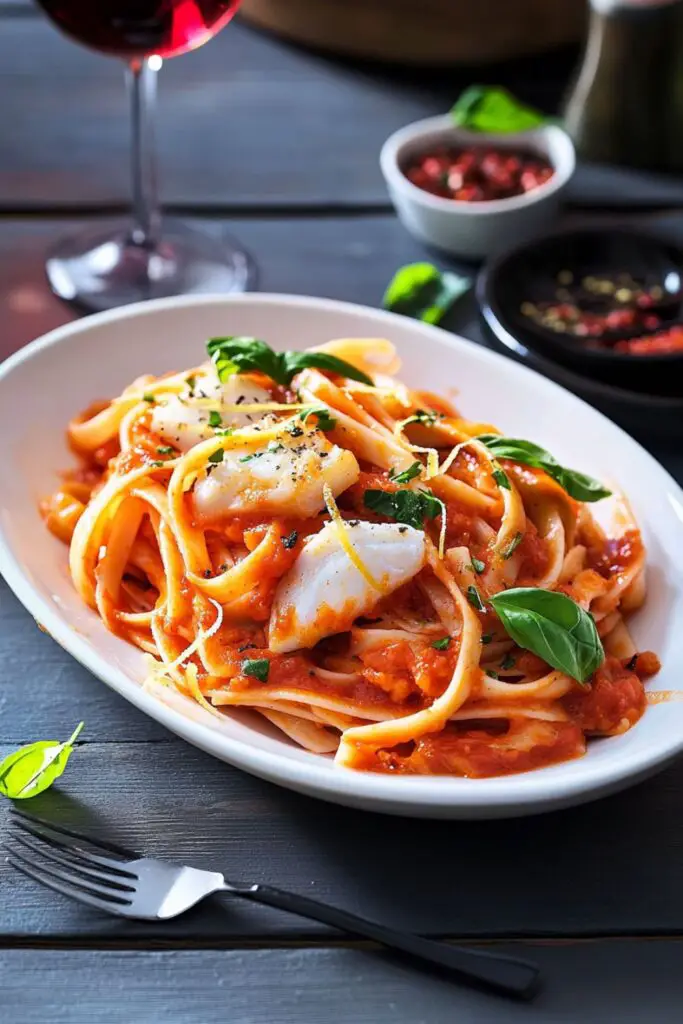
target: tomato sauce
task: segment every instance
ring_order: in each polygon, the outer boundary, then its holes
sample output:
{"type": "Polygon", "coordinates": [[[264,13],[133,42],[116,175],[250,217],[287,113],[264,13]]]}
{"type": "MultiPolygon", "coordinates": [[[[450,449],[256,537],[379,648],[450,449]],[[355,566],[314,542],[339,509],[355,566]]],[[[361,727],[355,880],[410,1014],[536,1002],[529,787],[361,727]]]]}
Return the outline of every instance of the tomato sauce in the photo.
{"type": "Polygon", "coordinates": [[[585,752],[585,740],[579,726],[566,722],[548,722],[539,720],[525,723],[513,722],[501,732],[493,728],[489,730],[473,728],[462,730],[448,726],[443,732],[424,736],[417,740],[409,751],[401,748],[375,752],[359,747],[356,765],[360,769],[393,774],[445,774],[477,778],[499,776],[524,772],[579,757],[585,752]]]}
{"type": "Polygon", "coordinates": [[[573,722],[586,733],[596,735],[616,735],[626,731],[637,722],[643,713],[646,704],[644,688],[636,673],[623,666],[620,660],[612,656],[607,656],[603,664],[595,673],[590,684],[576,687],[562,699],[562,703],[573,722]]]}

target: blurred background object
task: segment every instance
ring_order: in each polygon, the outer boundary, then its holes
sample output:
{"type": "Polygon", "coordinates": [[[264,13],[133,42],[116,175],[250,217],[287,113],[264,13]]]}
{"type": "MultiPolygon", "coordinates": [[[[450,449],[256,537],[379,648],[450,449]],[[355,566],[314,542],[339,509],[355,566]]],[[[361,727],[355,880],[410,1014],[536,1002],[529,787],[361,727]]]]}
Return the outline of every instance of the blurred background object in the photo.
{"type": "Polygon", "coordinates": [[[244,0],[242,10],[244,19],[298,42],[338,53],[370,59],[428,65],[478,64],[542,52],[579,40],[585,30],[586,0],[489,0],[485,3],[466,0],[291,0],[244,0]]]}
{"type": "Polygon", "coordinates": [[[588,38],[582,63],[566,105],[565,121],[580,154],[588,159],[664,171],[683,170],[683,90],[681,86],[683,66],[683,2],[679,0],[589,0],[591,12],[588,38]]]}
{"type": "Polygon", "coordinates": [[[179,222],[162,221],[157,185],[154,121],[157,75],[163,60],[197,49],[216,35],[233,17],[241,0],[76,0],[37,0],[48,16],[68,37],[102,53],[120,58],[125,62],[131,103],[132,216],[111,227],[93,226],[57,243],[48,255],[45,272],[55,294],[89,312],[105,310],[119,305],[177,294],[244,291],[250,281],[251,267],[247,255],[226,240],[220,242],[179,222]]]}

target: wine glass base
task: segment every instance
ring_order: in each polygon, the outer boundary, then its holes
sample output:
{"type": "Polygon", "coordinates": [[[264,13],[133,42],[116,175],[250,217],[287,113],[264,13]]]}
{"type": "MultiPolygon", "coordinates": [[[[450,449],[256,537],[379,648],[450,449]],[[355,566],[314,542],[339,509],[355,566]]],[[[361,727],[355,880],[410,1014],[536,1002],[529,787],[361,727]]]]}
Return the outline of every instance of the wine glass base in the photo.
{"type": "Polygon", "coordinates": [[[183,224],[170,220],[163,222],[159,241],[152,246],[136,244],[129,221],[98,225],[57,243],[46,259],[46,273],[53,292],[60,298],[89,312],[96,312],[139,301],[184,294],[233,293],[246,291],[255,282],[255,267],[248,255],[224,240],[215,239],[183,224]]]}

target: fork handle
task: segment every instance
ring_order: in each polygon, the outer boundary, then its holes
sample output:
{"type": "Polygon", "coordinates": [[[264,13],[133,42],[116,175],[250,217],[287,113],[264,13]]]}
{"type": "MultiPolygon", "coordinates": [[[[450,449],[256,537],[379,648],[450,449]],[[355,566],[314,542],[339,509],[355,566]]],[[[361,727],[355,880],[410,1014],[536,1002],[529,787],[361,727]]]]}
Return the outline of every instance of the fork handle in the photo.
{"type": "Polygon", "coordinates": [[[452,971],[462,980],[467,979],[506,994],[528,999],[532,998],[538,988],[539,968],[532,963],[516,958],[458,946],[432,940],[370,921],[349,912],[304,896],[266,885],[256,884],[249,887],[229,888],[231,892],[258,903],[264,904],[321,922],[344,931],[374,940],[394,950],[398,950],[422,961],[452,971]]]}

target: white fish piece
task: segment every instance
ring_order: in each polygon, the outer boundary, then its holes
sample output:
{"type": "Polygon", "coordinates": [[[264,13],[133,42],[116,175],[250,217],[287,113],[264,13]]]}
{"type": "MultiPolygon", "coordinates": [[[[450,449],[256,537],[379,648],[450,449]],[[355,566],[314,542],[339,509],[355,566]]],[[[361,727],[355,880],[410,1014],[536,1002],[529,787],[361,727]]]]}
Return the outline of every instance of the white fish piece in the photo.
{"type": "Polygon", "coordinates": [[[260,513],[308,518],[318,513],[324,506],[323,488],[327,483],[335,497],[357,481],[360,472],[358,463],[353,453],[330,443],[321,431],[302,423],[295,437],[286,431],[263,447],[243,446],[225,450],[223,461],[194,485],[193,498],[196,512],[205,519],[216,518],[227,513],[260,513]]]}
{"type": "MultiPolygon", "coordinates": [[[[234,374],[221,383],[212,365],[196,373],[194,387],[181,395],[172,395],[153,406],[151,422],[153,431],[166,441],[184,452],[214,435],[214,430],[209,426],[210,410],[206,405],[205,399],[214,400],[222,406],[272,402],[269,392],[244,375],[234,374]]],[[[265,414],[260,412],[242,413],[234,411],[221,412],[223,427],[241,427],[260,420],[265,414]]]]}
{"type": "Polygon", "coordinates": [[[299,557],[276,588],[269,628],[269,648],[276,653],[285,653],[301,648],[310,648],[324,637],[349,629],[356,617],[371,610],[379,601],[415,576],[425,563],[425,537],[422,531],[399,524],[381,524],[357,521],[347,524],[348,538],[361,562],[379,585],[379,590],[370,583],[349,558],[341,542],[335,524],[327,522],[319,533],[308,538],[299,557]]]}

